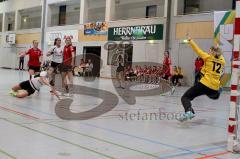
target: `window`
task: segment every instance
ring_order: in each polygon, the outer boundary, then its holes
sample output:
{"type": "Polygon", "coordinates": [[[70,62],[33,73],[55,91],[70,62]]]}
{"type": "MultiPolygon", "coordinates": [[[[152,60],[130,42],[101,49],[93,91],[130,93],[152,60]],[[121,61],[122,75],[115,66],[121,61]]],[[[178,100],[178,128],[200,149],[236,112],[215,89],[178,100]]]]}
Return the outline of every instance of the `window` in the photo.
{"type": "Polygon", "coordinates": [[[37,8],[33,8],[21,10],[19,11],[20,19],[20,26],[19,24],[18,29],[25,29],[40,28],[41,26],[41,20],[42,8],[40,7],[35,7],[37,8]]]}
{"type": "Polygon", "coordinates": [[[196,13],[200,12],[200,0],[193,0],[195,1],[191,0],[185,0],[184,12],[185,14],[188,13],[196,13]]]}
{"type": "Polygon", "coordinates": [[[88,14],[85,22],[98,22],[105,21],[105,16],[106,4],[106,0],[88,0],[88,14]]]}
{"type": "Polygon", "coordinates": [[[157,5],[153,5],[151,6],[147,6],[146,9],[146,18],[152,17],[156,17],[157,15],[157,5]]]}
{"type": "Polygon", "coordinates": [[[48,26],[57,26],[70,25],[79,24],[80,16],[80,2],[78,3],[70,1],[68,1],[64,3],[59,3],[51,5],[50,6],[51,13],[50,20],[48,26]]]}
{"type": "Polygon", "coordinates": [[[10,12],[12,13],[6,13],[5,20],[6,24],[5,22],[5,30],[8,31],[13,31],[15,28],[14,29],[15,25],[15,12],[10,12]]]}
{"type": "Polygon", "coordinates": [[[64,25],[66,24],[66,5],[62,5],[64,6],[60,6],[59,9],[59,21],[58,25],[61,25],[59,26],[64,25]]]}
{"type": "Polygon", "coordinates": [[[233,7],[233,1],[235,0],[179,0],[178,9],[178,14],[191,14],[207,12],[218,11],[222,11],[231,10],[233,7]]]}
{"type": "Polygon", "coordinates": [[[115,18],[111,20],[118,20],[133,19],[151,17],[164,17],[164,14],[165,0],[141,0],[139,3],[139,0],[117,0],[115,6],[115,18]]]}

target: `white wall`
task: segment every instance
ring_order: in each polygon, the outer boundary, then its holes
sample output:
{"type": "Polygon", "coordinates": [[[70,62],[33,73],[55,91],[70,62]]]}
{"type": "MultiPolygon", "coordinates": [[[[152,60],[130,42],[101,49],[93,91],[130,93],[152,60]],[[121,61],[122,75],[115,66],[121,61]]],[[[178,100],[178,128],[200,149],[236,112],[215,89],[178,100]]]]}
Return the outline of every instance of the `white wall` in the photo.
{"type": "Polygon", "coordinates": [[[100,8],[101,8],[106,6],[106,0],[87,0],[89,9],[100,8]]]}
{"type": "Polygon", "coordinates": [[[88,11],[88,22],[94,22],[101,21],[105,21],[105,9],[107,8],[103,7],[102,8],[98,8],[90,9],[88,11]]]}
{"type": "Polygon", "coordinates": [[[80,0],[47,0],[47,4],[53,4],[62,3],[73,4],[80,3],[80,0]]]}
{"type": "Polygon", "coordinates": [[[106,0],[86,0],[88,4],[86,5],[88,6],[87,10],[88,16],[87,14],[86,22],[90,22],[105,21],[106,4],[106,0]]]}
{"type": "MultiPolygon", "coordinates": [[[[0,67],[13,68],[18,68],[19,64],[19,53],[20,53],[27,50],[28,49],[33,45],[29,44],[13,45],[5,44],[7,43],[0,45],[0,49],[2,50],[0,54],[1,58],[0,59],[0,67]]],[[[28,57],[25,57],[25,61],[24,68],[27,69],[28,67],[27,68],[28,57]]]]}
{"type": "MultiPolygon", "coordinates": [[[[164,42],[159,40],[158,40],[153,43],[155,44],[152,44],[152,49],[156,48],[159,50],[157,50],[158,54],[157,59],[151,59],[155,61],[150,61],[151,57],[150,57],[151,55],[149,51],[151,50],[151,46],[149,42],[147,41],[133,41],[133,62],[146,62],[144,61],[151,62],[156,62],[161,63],[163,62],[164,52],[164,42]],[[157,47],[156,46],[157,44],[157,47]]],[[[153,56],[155,56],[154,54],[153,56]]]]}

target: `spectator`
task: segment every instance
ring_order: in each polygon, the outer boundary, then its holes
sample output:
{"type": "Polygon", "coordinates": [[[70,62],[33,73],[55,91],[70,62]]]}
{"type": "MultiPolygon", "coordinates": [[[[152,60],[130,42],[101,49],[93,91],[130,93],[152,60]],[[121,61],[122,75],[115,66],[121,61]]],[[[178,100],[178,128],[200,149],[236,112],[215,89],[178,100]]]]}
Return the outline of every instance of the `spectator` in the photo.
{"type": "Polygon", "coordinates": [[[129,76],[130,74],[130,79],[135,81],[137,77],[137,75],[133,69],[131,66],[130,72],[129,76]]]}
{"type": "Polygon", "coordinates": [[[135,73],[137,77],[136,76],[136,80],[140,82],[144,80],[144,75],[143,70],[141,66],[138,66],[136,69],[135,73]]]}
{"type": "Polygon", "coordinates": [[[182,68],[178,66],[178,86],[181,86],[182,84],[181,80],[183,79],[183,75],[182,68]]]}
{"type": "Polygon", "coordinates": [[[150,65],[147,69],[146,73],[146,77],[145,81],[146,83],[150,83],[151,81],[152,67],[150,65]]]}
{"type": "Polygon", "coordinates": [[[127,67],[126,73],[125,71],[125,76],[126,80],[130,80],[130,81],[135,78],[135,76],[134,71],[130,65],[127,67]]]}
{"type": "Polygon", "coordinates": [[[202,58],[198,57],[197,57],[195,61],[195,84],[194,82],[195,86],[200,80],[202,75],[201,70],[204,64],[204,62],[202,58]]]}
{"type": "Polygon", "coordinates": [[[78,72],[79,76],[83,76],[84,74],[84,73],[86,66],[84,59],[81,59],[80,62],[79,68],[78,72]]]}
{"type": "Polygon", "coordinates": [[[183,78],[183,74],[181,68],[182,67],[176,67],[175,65],[173,72],[172,80],[172,84],[175,86],[180,86],[181,84],[181,82],[179,80],[183,78]]]}
{"type": "Polygon", "coordinates": [[[139,72],[140,82],[144,80],[144,71],[142,67],[140,65],[139,68],[139,72]]]}
{"type": "Polygon", "coordinates": [[[164,59],[163,63],[164,69],[164,74],[163,78],[166,80],[168,80],[171,75],[171,62],[170,55],[169,51],[165,51],[164,54],[164,59]]]}
{"type": "Polygon", "coordinates": [[[117,59],[116,60],[117,68],[116,73],[116,77],[119,84],[119,87],[117,88],[125,89],[124,84],[125,86],[124,75],[124,68],[125,70],[124,64],[124,60],[122,55],[118,55],[117,59]]]}
{"type": "Polygon", "coordinates": [[[19,70],[23,70],[24,68],[24,57],[22,57],[24,56],[20,57],[19,62],[19,70]]]}
{"type": "Polygon", "coordinates": [[[157,83],[157,67],[155,66],[153,66],[151,74],[151,82],[153,83],[157,83]]]}
{"type": "Polygon", "coordinates": [[[146,76],[148,68],[147,65],[144,65],[143,72],[142,71],[143,75],[143,82],[147,81],[146,80],[146,76]]]}
{"type": "Polygon", "coordinates": [[[136,76],[136,80],[138,75],[139,70],[139,66],[137,64],[134,69],[134,73],[136,76]]]}
{"type": "Polygon", "coordinates": [[[85,72],[88,73],[88,77],[90,72],[92,75],[93,68],[93,64],[91,60],[92,59],[88,59],[88,63],[86,63],[86,67],[85,72]]]}
{"type": "Polygon", "coordinates": [[[143,74],[142,75],[142,70],[141,66],[135,66],[134,74],[136,75],[136,79],[137,81],[141,81],[142,76],[143,74]]]}

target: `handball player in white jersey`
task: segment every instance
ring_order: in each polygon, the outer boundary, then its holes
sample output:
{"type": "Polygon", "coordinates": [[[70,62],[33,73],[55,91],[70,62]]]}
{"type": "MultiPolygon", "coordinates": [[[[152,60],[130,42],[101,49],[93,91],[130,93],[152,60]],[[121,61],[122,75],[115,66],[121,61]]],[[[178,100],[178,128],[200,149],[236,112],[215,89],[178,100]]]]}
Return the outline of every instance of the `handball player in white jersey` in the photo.
{"type": "Polygon", "coordinates": [[[26,81],[24,81],[18,84],[13,87],[11,92],[10,93],[13,97],[22,98],[29,96],[35,93],[36,90],[37,92],[40,88],[41,87],[45,85],[49,87],[50,87],[54,94],[55,95],[58,97],[58,96],[54,88],[50,85],[49,81],[51,80],[51,77],[54,71],[54,68],[50,67],[45,71],[42,71],[39,76],[36,77],[26,81]]]}

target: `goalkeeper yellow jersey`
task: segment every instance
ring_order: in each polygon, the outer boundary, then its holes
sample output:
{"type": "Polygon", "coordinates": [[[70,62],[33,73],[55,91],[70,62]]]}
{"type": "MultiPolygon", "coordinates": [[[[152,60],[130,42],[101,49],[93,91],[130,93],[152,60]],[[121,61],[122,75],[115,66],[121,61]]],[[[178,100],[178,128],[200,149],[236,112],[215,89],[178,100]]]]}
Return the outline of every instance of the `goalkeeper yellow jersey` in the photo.
{"type": "Polygon", "coordinates": [[[205,52],[199,48],[197,44],[192,40],[190,40],[189,43],[190,45],[193,49],[204,61],[204,65],[202,68],[201,72],[203,75],[203,76],[200,81],[203,84],[209,88],[215,90],[219,90],[220,86],[220,81],[222,73],[223,74],[225,63],[226,63],[224,58],[222,55],[217,58],[214,56],[205,52]]]}

